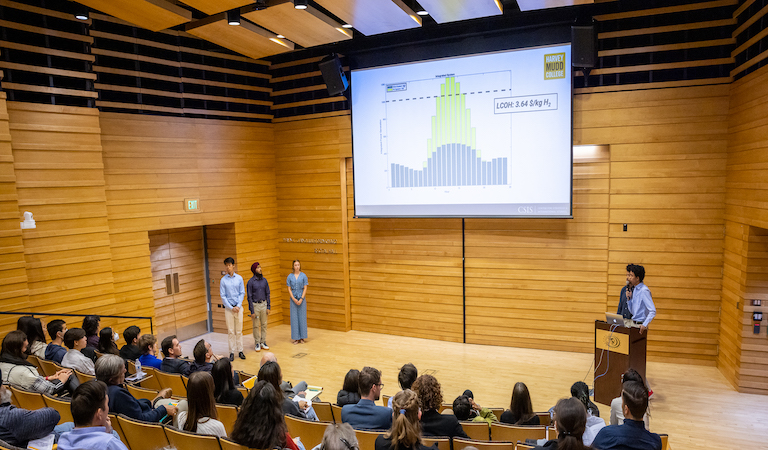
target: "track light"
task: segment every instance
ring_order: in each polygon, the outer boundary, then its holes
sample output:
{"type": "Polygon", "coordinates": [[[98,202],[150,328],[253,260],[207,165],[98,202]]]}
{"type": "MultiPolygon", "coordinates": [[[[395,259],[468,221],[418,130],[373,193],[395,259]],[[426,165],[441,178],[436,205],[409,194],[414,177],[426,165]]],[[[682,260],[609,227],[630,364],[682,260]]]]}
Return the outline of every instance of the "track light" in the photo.
{"type": "Polygon", "coordinates": [[[87,6],[79,4],[75,4],[74,7],[75,10],[74,13],[75,18],[79,20],[86,21],[89,19],[89,11],[87,6]]]}
{"type": "Polygon", "coordinates": [[[227,21],[229,25],[235,26],[239,26],[240,24],[240,13],[239,9],[232,9],[234,10],[227,11],[227,21]]]}
{"type": "Polygon", "coordinates": [[[299,9],[304,10],[302,9],[307,9],[308,5],[308,0],[293,0],[295,9],[299,9]]]}

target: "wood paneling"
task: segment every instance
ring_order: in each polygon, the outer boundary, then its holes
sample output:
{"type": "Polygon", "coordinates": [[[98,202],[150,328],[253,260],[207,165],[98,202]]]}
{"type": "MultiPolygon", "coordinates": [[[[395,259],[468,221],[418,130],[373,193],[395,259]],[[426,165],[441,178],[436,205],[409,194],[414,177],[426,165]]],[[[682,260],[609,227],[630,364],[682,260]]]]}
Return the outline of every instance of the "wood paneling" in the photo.
{"type": "MultiPolygon", "coordinates": [[[[224,313],[224,308],[220,294],[220,281],[225,272],[224,260],[230,256],[236,260],[236,273],[240,274],[247,284],[249,271],[247,262],[243,263],[236,255],[235,231],[234,222],[226,224],[211,225],[205,227],[208,261],[209,281],[211,296],[211,304],[213,327],[214,332],[227,334],[227,328],[224,313]]],[[[250,321],[246,320],[244,311],[244,329],[246,324],[250,325],[250,321]]]]}

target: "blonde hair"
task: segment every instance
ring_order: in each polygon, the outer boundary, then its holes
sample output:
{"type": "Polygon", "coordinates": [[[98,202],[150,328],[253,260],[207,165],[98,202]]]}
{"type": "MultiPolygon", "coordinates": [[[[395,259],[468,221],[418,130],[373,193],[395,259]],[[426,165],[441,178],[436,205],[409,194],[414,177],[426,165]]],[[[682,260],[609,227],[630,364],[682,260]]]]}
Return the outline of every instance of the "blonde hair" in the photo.
{"type": "Polygon", "coordinates": [[[416,393],[410,389],[406,389],[397,393],[392,399],[392,404],[394,417],[391,429],[383,436],[391,441],[391,448],[397,450],[400,448],[414,448],[421,444],[421,427],[419,419],[419,403],[416,393]]]}

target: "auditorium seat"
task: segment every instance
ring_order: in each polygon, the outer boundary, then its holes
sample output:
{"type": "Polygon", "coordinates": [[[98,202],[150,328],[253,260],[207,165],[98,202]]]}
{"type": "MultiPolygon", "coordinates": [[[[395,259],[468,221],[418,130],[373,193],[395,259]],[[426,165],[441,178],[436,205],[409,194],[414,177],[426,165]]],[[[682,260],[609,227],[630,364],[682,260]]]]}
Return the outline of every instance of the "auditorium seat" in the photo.
{"type": "Polygon", "coordinates": [[[2,440],[0,440],[0,450],[24,450],[24,449],[12,445],[2,440]]]}
{"type": "Polygon", "coordinates": [[[180,449],[209,450],[222,450],[217,436],[200,434],[176,429],[175,427],[163,426],[164,430],[170,446],[180,449]]]}
{"type": "Polygon", "coordinates": [[[423,445],[429,447],[437,443],[438,450],[451,450],[451,441],[449,437],[422,437],[422,441],[423,445]]]}
{"type": "Polygon", "coordinates": [[[333,414],[334,420],[334,422],[338,423],[342,423],[342,416],[341,411],[342,413],[342,407],[335,404],[332,404],[331,406],[333,414]]]}
{"type": "Polygon", "coordinates": [[[491,423],[491,439],[494,441],[507,441],[517,443],[518,441],[523,442],[527,439],[545,439],[547,436],[547,427],[543,426],[519,426],[496,423],[491,423]]]}
{"type": "Polygon", "coordinates": [[[73,369],[73,371],[78,379],[79,383],[82,384],[86,382],[91,380],[95,380],[95,376],[81,372],[75,369],[73,369]]]}
{"type": "MultiPolygon", "coordinates": [[[[186,398],[187,394],[186,385],[185,385],[181,375],[177,373],[169,373],[158,370],[154,370],[154,374],[162,389],[171,388],[174,396],[186,398]]],[[[144,383],[142,380],[142,386],[144,383]]]]}
{"type": "MultiPolygon", "coordinates": [[[[248,447],[238,444],[226,437],[219,438],[219,442],[222,450],[250,450],[248,447]]],[[[306,450],[311,450],[310,448],[306,450]]]]}
{"type": "MultiPolygon", "coordinates": [[[[331,404],[328,402],[313,402],[312,406],[316,413],[319,420],[325,422],[337,422],[334,418],[331,404]]],[[[340,423],[340,417],[338,421],[340,423]]]]}
{"type": "Polygon", "coordinates": [[[482,422],[464,421],[460,421],[461,425],[464,431],[471,439],[478,440],[490,440],[490,429],[488,423],[484,421],[482,422]]]}
{"type": "Polygon", "coordinates": [[[127,441],[124,433],[120,425],[116,414],[110,413],[107,415],[109,416],[111,425],[114,431],[117,432],[120,437],[120,439],[127,447],[127,441]]]}
{"type": "Polygon", "coordinates": [[[517,443],[515,447],[515,450],[531,450],[535,448],[535,446],[519,443],[517,443]]]}
{"type": "Polygon", "coordinates": [[[446,410],[448,409],[452,409],[452,403],[442,403],[437,411],[441,414],[446,410]]]}
{"type": "Polygon", "coordinates": [[[125,386],[128,391],[137,399],[147,399],[151,401],[157,397],[159,390],[149,389],[126,383],[125,386]]]}
{"type": "Polygon", "coordinates": [[[134,375],[136,374],[136,368],[135,361],[131,360],[128,360],[127,374],[134,375]]]}
{"type": "Polygon", "coordinates": [[[377,437],[382,434],[386,432],[386,430],[355,430],[355,433],[358,440],[358,444],[359,450],[375,450],[375,442],[377,437]]]}
{"type": "Polygon", "coordinates": [[[499,421],[503,413],[505,409],[503,408],[489,408],[492,412],[496,416],[499,421]]]}
{"type": "Polygon", "coordinates": [[[155,389],[159,391],[162,388],[157,376],[156,375],[156,370],[151,367],[142,367],[142,371],[148,375],[138,383],[143,387],[149,389],[155,389]]]}
{"type": "Polygon", "coordinates": [[[472,446],[479,450],[515,450],[515,444],[511,442],[482,441],[469,439],[457,438],[453,438],[453,450],[461,450],[468,446],[472,446]]]}
{"type": "Polygon", "coordinates": [[[238,391],[243,395],[243,398],[247,398],[249,394],[249,389],[243,386],[237,386],[238,391]]]}
{"type": "Polygon", "coordinates": [[[234,427],[234,424],[237,418],[238,412],[238,408],[232,405],[216,404],[216,408],[218,416],[218,420],[222,422],[228,435],[231,435],[234,427]]]}
{"type": "Polygon", "coordinates": [[[27,360],[27,361],[31,363],[38,369],[40,374],[44,374],[42,366],[38,357],[34,355],[28,355],[27,360]]]}
{"type": "Polygon", "coordinates": [[[30,410],[36,410],[45,407],[46,405],[41,393],[26,390],[9,385],[10,390],[19,408],[30,410]]]}
{"type": "Polygon", "coordinates": [[[118,421],[127,441],[126,444],[131,450],[157,450],[168,446],[169,443],[162,425],[156,423],[146,422],[130,418],[123,414],[118,415],[118,421]]]}
{"type": "Polygon", "coordinates": [[[382,402],[383,406],[388,406],[389,398],[390,400],[391,396],[382,394],[382,402]]]}
{"type": "Polygon", "coordinates": [[[310,449],[321,443],[323,435],[328,425],[333,423],[331,422],[316,422],[311,420],[303,419],[288,415],[286,415],[285,420],[289,434],[293,437],[300,437],[306,449],[310,449]]]}
{"type": "Polygon", "coordinates": [[[38,359],[38,363],[42,370],[39,374],[46,376],[50,376],[54,375],[57,371],[61,369],[61,366],[52,361],[40,359],[38,359]]]}
{"type": "Polygon", "coordinates": [[[535,413],[539,418],[540,423],[538,424],[542,426],[547,426],[551,425],[551,416],[549,412],[545,412],[539,412],[535,413]]]}
{"type": "Polygon", "coordinates": [[[67,422],[73,422],[73,419],[71,411],[71,403],[69,398],[65,399],[60,397],[55,397],[51,395],[47,394],[43,394],[43,398],[46,406],[54,409],[58,411],[60,415],[60,419],[59,424],[67,422]]]}
{"type": "Polygon", "coordinates": [[[662,450],[667,450],[668,448],[668,435],[666,434],[662,434],[658,435],[660,436],[662,443],[662,450]]]}

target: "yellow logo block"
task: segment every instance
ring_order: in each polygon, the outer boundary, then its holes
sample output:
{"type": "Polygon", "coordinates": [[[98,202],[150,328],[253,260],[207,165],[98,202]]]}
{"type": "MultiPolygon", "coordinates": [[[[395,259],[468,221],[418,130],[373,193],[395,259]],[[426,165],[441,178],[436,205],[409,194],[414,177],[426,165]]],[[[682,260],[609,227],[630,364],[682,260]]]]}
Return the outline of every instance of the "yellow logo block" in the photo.
{"type": "Polygon", "coordinates": [[[566,54],[563,53],[544,54],[544,78],[545,80],[565,78],[566,74],[565,67],[566,54]]]}

